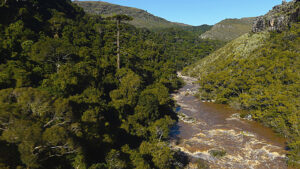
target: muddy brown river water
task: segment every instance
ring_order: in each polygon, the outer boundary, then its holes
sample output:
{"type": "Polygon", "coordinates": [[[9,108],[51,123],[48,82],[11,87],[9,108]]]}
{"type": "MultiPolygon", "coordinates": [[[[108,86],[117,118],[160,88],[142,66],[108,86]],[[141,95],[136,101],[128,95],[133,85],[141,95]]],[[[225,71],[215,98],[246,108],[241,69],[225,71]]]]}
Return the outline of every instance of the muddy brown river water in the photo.
{"type": "Polygon", "coordinates": [[[173,128],[171,134],[173,138],[172,147],[180,150],[195,160],[200,158],[208,162],[210,168],[214,168],[218,169],[223,168],[225,169],[230,168],[237,169],[241,168],[246,169],[283,169],[287,168],[285,161],[286,157],[285,144],[285,140],[276,135],[271,129],[267,128],[256,122],[240,118],[239,115],[241,112],[227,107],[229,106],[206,102],[202,102],[193,96],[197,91],[199,87],[198,85],[193,83],[197,79],[179,75],[185,80],[186,85],[175,94],[173,96],[179,106],[177,112],[180,119],[176,127],[173,128]],[[218,157],[214,156],[211,152],[214,151],[221,151],[226,152],[224,156],[218,157]]]}

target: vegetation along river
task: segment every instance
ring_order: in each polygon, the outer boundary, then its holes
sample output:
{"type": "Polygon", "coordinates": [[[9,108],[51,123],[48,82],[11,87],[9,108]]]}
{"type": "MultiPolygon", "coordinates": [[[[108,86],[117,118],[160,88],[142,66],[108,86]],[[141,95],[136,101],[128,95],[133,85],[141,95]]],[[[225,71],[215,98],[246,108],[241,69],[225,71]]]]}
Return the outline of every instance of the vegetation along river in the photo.
{"type": "Polygon", "coordinates": [[[180,119],[176,127],[173,128],[171,134],[173,139],[172,144],[173,148],[178,149],[186,154],[194,161],[201,159],[207,161],[210,168],[230,168],[277,169],[282,169],[287,168],[285,162],[286,156],[284,140],[276,135],[271,129],[267,128],[256,122],[240,118],[239,115],[241,111],[234,110],[225,105],[222,105],[209,102],[204,102],[199,100],[193,96],[198,90],[199,86],[194,83],[196,79],[180,75],[184,80],[186,85],[175,94],[173,96],[179,106],[177,112],[180,119]]]}

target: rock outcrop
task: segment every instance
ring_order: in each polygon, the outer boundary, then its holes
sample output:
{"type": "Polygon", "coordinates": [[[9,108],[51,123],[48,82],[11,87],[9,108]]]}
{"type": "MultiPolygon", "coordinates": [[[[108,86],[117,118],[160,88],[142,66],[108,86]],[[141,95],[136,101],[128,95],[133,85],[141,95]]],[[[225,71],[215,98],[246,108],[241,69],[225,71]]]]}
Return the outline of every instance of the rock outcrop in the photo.
{"type": "Polygon", "coordinates": [[[283,1],[283,3],[274,7],[266,15],[258,17],[254,23],[252,28],[252,32],[260,32],[265,30],[272,31],[276,31],[280,32],[286,29],[290,26],[291,23],[300,21],[299,20],[300,14],[300,0],[294,0],[290,2],[283,1]]]}

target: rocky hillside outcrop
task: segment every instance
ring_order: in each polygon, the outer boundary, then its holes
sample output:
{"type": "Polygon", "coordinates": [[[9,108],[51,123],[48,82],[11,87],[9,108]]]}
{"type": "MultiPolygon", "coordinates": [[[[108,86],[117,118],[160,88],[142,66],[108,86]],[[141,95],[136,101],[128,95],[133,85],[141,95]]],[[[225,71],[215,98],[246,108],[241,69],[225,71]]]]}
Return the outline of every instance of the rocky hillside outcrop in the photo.
{"type": "Polygon", "coordinates": [[[300,0],[294,0],[290,2],[282,1],[284,2],[280,5],[274,6],[272,10],[269,11],[266,15],[258,17],[254,23],[252,28],[252,32],[260,32],[265,30],[272,31],[278,31],[280,32],[290,27],[291,23],[300,21],[299,20],[300,14],[300,0]]]}

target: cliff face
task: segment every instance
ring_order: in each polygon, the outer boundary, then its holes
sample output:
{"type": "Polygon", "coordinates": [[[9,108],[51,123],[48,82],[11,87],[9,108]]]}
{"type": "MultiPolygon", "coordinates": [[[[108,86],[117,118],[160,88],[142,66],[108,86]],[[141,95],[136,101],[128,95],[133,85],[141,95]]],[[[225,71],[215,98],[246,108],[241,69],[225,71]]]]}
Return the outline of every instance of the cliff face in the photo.
{"type": "Polygon", "coordinates": [[[272,10],[269,11],[266,15],[258,17],[255,21],[252,28],[252,32],[260,32],[265,30],[272,31],[276,31],[280,32],[287,29],[290,25],[291,23],[300,21],[299,20],[300,14],[300,0],[294,0],[288,3],[284,2],[280,5],[275,6],[272,10]]]}

